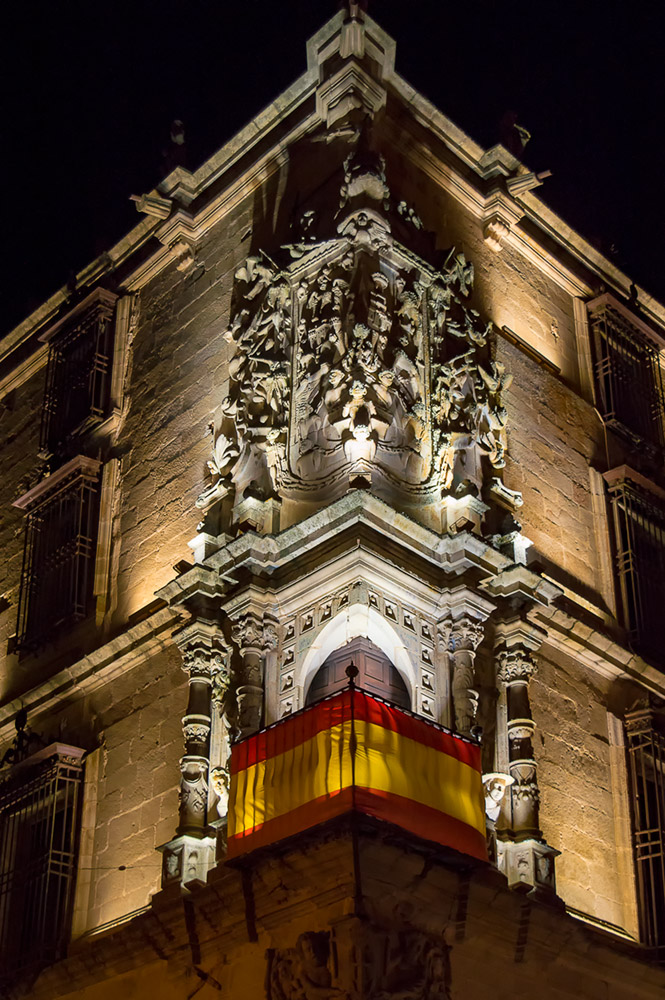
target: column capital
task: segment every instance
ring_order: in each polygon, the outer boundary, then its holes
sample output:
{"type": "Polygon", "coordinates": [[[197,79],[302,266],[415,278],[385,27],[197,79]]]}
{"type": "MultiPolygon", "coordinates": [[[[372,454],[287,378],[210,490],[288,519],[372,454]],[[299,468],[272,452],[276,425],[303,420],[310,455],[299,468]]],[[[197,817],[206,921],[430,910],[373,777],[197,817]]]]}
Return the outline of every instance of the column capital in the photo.
{"type": "Polygon", "coordinates": [[[530,652],[522,647],[511,648],[499,650],[496,655],[497,665],[497,679],[506,684],[521,682],[528,682],[537,670],[537,664],[533,659],[530,652]]]}
{"type": "Polygon", "coordinates": [[[191,680],[211,681],[216,677],[228,677],[229,667],[229,649],[219,626],[215,623],[197,620],[187,624],[172,636],[181,653],[183,661],[183,669],[189,676],[191,680]]]}
{"type": "Polygon", "coordinates": [[[278,635],[276,624],[256,610],[248,610],[234,616],[231,620],[231,632],[233,640],[243,656],[248,652],[260,653],[267,650],[276,648],[278,643],[278,635]]]}

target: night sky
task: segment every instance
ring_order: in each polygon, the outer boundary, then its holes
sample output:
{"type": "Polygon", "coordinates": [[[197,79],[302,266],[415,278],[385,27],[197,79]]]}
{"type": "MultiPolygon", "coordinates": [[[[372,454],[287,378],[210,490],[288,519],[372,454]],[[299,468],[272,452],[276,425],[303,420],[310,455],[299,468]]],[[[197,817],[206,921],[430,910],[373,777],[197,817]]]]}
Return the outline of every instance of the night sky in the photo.
{"type": "MultiPolygon", "coordinates": [[[[150,190],[162,178],[171,120],[181,117],[186,127],[188,167],[193,170],[305,70],[305,42],[337,8],[334,0],[185,0],[101,2],[97,0],[26,1],[5,7],[0,63],[3,229],[0,292],[0,333],[8,331],[83,266],[113,244],[140,219],[128,196],[150,190]]],[[[489,147],[500,139],[500,120],[510,110],[533,135],[523,158],[532,169],[554,172],[538,193],[548,204],[650,292],[665,299],[665,278],[662,263],[665,228],[665,199],[662,194],[665,142],[665,8],[643,2],[545,0],[535,3],[372,0],[369,13],[397,40],[397,71],[478,142],[489,147]]]]}

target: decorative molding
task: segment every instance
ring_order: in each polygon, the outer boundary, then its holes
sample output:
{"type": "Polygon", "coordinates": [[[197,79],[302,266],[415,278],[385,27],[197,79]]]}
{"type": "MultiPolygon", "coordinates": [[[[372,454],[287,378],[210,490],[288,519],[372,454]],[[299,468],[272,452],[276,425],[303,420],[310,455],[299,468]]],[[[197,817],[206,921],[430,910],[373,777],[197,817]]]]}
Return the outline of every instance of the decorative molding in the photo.
{"type": "Polygon", "coordinates": [[[13,501],[12,505],[22,510],[28,511],[46,498],[51,496],[58,490],[62,488],[72,480],[78,477],[97,481],[101,467],[101,462],[86,456],[80,455],[67,462],[52,474],[46,477],[20,497],[13,501]]]}

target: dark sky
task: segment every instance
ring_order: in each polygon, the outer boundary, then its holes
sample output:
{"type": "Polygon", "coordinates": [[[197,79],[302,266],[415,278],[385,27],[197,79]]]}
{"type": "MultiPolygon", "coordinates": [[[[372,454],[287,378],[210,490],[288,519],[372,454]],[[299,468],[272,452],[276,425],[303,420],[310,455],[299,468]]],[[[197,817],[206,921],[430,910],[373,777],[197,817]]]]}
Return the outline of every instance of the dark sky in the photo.
{"type": "MultiPolygon", "coordinates": [[[[0,293],[0,333],[10,329],[89,261],[116,242],[139,218],[128,195],[150,190],[161,178],[171,119],[185,120],[190,169],[199,165],[305,69],[305,40],[337,9],[334,0],[149,0],[27,0],[5,6],[0,59],[3,227],[0,293]]],[[[372,0],[369,13],[397,39],[397,70],[483,146],[499,140],[499,121],[509,109],[533,135],[524,159],[534,170],[552,169],[553,175],[539,193],[559,214],[607,253],[639,284],[665,299],[662,259],[665,233],[665,199],[662,195],[665,143],[665,9],[660,5],[620,0],[541,0],[540,4],[475,0],[372,0]]]]}

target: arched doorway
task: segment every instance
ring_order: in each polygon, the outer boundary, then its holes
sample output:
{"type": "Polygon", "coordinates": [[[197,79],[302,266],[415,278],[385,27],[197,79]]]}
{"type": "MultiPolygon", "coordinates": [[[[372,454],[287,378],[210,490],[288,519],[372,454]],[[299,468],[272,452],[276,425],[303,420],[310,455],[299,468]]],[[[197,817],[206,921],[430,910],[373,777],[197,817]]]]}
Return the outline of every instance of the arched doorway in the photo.
{"type": "Polygon", "coordinates": [[[346,687],[348,683],[346,669],[352,660],[358,670],[356,681],[357,686],[377,695],[402,708],[410,709],[411,703],[408,691],[402,677],[386,655],[373,643],[367,638],[359,637],[339,648],[329,655],[315,675],[307,693],[306,704],[311,704],[346,687]]]}

